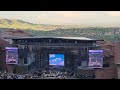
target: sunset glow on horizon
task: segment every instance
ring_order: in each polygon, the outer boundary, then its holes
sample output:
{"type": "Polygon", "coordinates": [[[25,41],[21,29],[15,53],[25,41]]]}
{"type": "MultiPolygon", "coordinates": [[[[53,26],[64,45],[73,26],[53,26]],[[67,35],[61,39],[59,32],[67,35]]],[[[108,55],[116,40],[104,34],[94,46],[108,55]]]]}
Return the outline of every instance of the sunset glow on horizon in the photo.
{"type": "Polygon", "coordinates": [[[56,25],[65,24],[72,24],[89,25],[113,25],[120,26],[120,11],[0,11],[0,18],[11,19],[17,19],[33,23],[40,24],[58,24],[56,25]]]}

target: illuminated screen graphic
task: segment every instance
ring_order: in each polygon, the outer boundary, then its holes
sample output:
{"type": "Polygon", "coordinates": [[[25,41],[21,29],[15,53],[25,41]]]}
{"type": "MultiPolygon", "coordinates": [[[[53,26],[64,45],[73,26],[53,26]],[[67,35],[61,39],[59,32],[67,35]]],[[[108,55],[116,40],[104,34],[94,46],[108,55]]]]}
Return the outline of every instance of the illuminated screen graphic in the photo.
{"type": "Polygon", "coordinates": [[[6,64],[18,64],[18,48],[16,47],[6,47],[6,64]]]}
{"type": "Polygon", "coordinates": [[[90,67],[97,68],[102,68],[103,66],[103,50],[89,50],[89,63],[88,63],[90,67]]]}
{"type": "Polygon", "coordinates": [[[49,54],[49,65],[53,65],[64,66],[64,54],[49,54]]]}

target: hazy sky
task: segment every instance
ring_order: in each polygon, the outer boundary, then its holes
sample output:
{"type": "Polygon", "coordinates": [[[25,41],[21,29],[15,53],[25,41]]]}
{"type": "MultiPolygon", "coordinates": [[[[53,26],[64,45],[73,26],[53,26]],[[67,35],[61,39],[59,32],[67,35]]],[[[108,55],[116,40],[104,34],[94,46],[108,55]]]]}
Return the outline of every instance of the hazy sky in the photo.
{"type": "Polygon", "coordinates": [[[14,19],[18,19],[23,20],[29,22],[41,24],[76,24],[93,25],[101,25],[99,24],[106,25],[120,25],[120,11],[0,11],[0,18],[14,19]]]}

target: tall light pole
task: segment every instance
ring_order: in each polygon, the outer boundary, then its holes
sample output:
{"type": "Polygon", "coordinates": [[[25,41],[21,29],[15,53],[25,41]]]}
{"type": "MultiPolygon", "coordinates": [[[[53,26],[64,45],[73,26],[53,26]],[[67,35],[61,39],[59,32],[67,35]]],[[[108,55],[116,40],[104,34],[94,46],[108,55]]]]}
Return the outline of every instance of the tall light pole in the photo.
{"type": "Polygon", "coordinates": [[[116,41],[116,29],[114,29],[114,34],[113,32],[114,36],[114,45],[116,41]]]}
{"type": "MultiPolygon", "coordinates": [[[[116,48],[115,50],[116,37],[116,30],[118,29],[114,29],[114,34],[113,32],[114,36],[113,47],[114,60],[115,67],[116,66],[117,66],[116,70],[118,70],[118,66],[115,59],[117,58],[115,58],[115,54],[116,50],[115,52],[116,48]]],[[[117,73],[117,78],[118,76],[118,71],[117,73]]]]}
{"type": "Polygon", "coordinates": [[[116,36],[115,37],[116,33],[116,29],[114,29],[113,35],[114,33],[113,37],[114,39],[113,44],[113,48],[114,60],[115,58],[115,48],[116,36]]]}
{"type": "Polygon", "coordinates": [[[2,31],[0,29],[0,38],[2,38],[2,31]]]}

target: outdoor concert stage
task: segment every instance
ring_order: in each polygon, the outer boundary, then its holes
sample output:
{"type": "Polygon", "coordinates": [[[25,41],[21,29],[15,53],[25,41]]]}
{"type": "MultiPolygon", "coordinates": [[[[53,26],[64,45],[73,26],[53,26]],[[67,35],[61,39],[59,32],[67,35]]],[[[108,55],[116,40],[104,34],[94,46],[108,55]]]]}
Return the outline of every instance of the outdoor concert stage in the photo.
{"type": "Polygon", "coordinates": [[[83,67],[88,67],[89,61],[89,50],[99,50],[99,46],[96,43],[96,41],[100,41],[98,40],[82,37],[22,37],[20,38],[5,38],[6,40],[8,39],[12,39],[12,46],[14,47],[18,47],[18,64],[9,64],[9,67],[13,66],[13,69],[14,73],[28,73],[33,69],[53,68],[57,68],[55,67],[56,65],[58,69],[59,67],[65,70],[72,71],[75,73],[77,73],[78,69],[82,69],[83,71],[83,67]]]}

